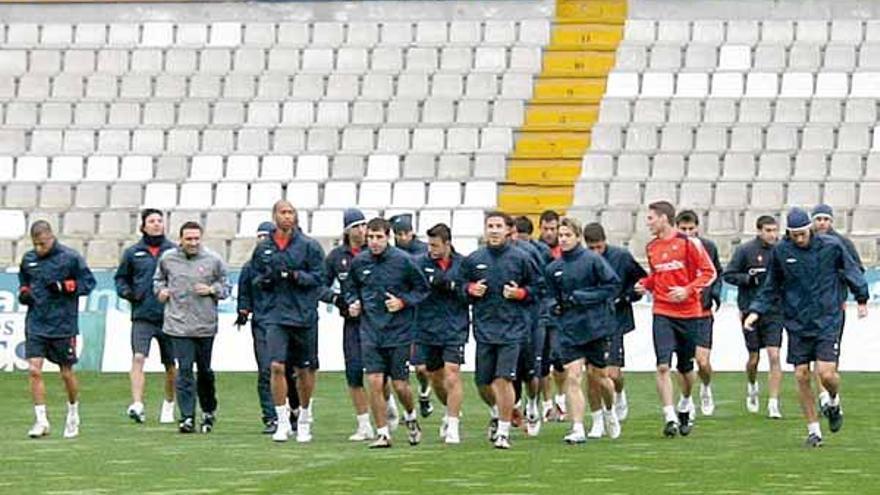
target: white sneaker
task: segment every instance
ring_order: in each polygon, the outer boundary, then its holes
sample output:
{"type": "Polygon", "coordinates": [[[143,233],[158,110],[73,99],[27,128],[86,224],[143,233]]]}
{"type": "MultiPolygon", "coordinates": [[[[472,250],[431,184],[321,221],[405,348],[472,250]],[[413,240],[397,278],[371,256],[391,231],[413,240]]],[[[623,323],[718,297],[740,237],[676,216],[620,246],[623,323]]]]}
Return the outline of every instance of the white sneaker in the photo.
{"type": "Polygon", "coordinates": [[[701,412],[703,416],[711,416],[714,414],[715,406],[713,396],[710,388],[704,387],[706,386],[701,386],[700,394],[701,402],[701,412]]]}
{"type": "Polygon", "coordinates": [[[572,431],[567,434],[563,439],[564,442],[571,445],[580,444],[586,443],[587,439],[588,438],[581,433],[576,433],[572,431]]]}
{"type": "Polygon", "coordinates": [[[536,410],[532,414],[528,414],[526,419],[527,433],[528,437],[537,437],[540,432],[542,424],[540,415],[539,417],[536,410]]]}
{"type": "Polygon", "coordinates": [[[586,436],[587,438],[592,439],[598,439],[605,435],[605,430],[603,422],[597,421],[598,422],[593,422],[589,431],[586,436]]]}
{"type": "Polygon", "coordinates": [[[617,439],[621,434],[621,426],[618,418],[613,408],[612,409],[604,412],[603,414],[604,428],[608,435],[612,439],[617,439]]]}
{"type": "Polygon", "coordinates": [[[44,422],[36,421],[32,427],[28,432],[28,436],[31,438],[39,438],[44,436],[48,436],[50,432],[50,426],[48,422],[44,422]]]}
{"type": "Polygon", "coordinates": [[[311,426],[311,422],[301,422],[297,424],[296,441],[299,443],[308,443],[312,441],[311,426]]]}
{"type": "Polygon", "coordinates": [[[759,412],[760,406],[758,391],[756,390],[749,390],[747,394],[746,405],[748,412],[754,414],[759,412]]]}
{"type": "Polygon", "coordinates": [[[448,419],[446,415],[444,415],[441,420],[441,423],[439,429],[439,435],[440,439],[445,439],[449,433],[448,419]]]}
{"type": "Polygon", "coordinates": [[[447,428],[447,430],[443,441],[447,444],[460,444],[461,440],[459,430],[456,428],[447,428]]]}
{"type": "Polygon", "coordinates": [[[614,405],[615,412],[617,419],[621,422],[625,421],[628,416],[628,402],[617,401],[614,405]]]}
{"type": "Polygon", "coordinates": [[[400,419],[398,411],[396,407],[387,407],[386,413],[387,415],[387,420],[390,431],[395,431],[399,426],[400,419]]]}
{"type": "Polygon", "coordinates": [[[780,410],[779,409],[778,405],[773,405],[775,406],[769,406],[768,409],[768,418],[773,419],[782,419],[782,415],[780,410]]]}
{"type": "Polygon", "coordinates": [[[175,423],[175,401],[168,402],[163,400],[159,420],[159,424],[170,424],[175,423]]]}
{"type": "Polygon", "coordinates": [[[368,425],[362,426],[364,427],[359,427],[353,434],[349,436],[348,440],[354,442],[360,442],[369,440],[373,440],[375,438],[375,434],[372,427],[368,425]]]}
{"type": "Polygon", "coordinates": [[[78,415],[68,414],[63,435],[64,439],[69,439],[76,438],[79,434],[79,430],[80,420],[78,415]]]}
{"type": "Polygon", "coordinates": [[[142,424],[146,420],[144,411],[142,406],[140,407],[133,403],[128,407],[127,412],[128,417],[136,423],[142,424]]]}
{"type": "Polygon", "coordinates": [[[272,440],[275,442],[287,442],[292,434],[292,429],[290,424],[286,421],[281,421],[279,417],[279,421],[275,432],[272,436],[272,440]]]}

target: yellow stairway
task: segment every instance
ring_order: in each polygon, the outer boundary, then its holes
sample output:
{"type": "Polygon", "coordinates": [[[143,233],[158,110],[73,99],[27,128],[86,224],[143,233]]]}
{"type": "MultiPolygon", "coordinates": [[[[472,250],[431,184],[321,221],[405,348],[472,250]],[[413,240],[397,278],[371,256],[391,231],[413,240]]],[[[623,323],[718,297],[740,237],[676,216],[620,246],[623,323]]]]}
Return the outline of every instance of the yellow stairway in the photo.
{"type": "Polygon", "coordinates": [[[605,91],[607,75],[614,64],[615,51],[623,35],[623,25],[626,18],[626,0],[557,0],[556,15],[550,42],[543,55],[542,71],[535,83],[533,96],[526,109],[524,124],[518,132],[514,151],[508,161],[506,183],[499,189],[499,208],[511,214],[535,216],[548,208],[563,212],[571,205],[574,183],[580,174],[582,156],[590,144],[590,130],[597,118],[599,103],[605,91]]]}

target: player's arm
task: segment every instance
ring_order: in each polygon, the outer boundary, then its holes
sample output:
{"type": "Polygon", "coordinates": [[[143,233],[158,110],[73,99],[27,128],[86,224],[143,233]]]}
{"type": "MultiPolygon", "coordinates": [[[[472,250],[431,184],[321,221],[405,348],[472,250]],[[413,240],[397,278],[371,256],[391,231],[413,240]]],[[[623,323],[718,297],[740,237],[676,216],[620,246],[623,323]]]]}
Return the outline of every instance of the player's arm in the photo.
{"type": "Polygon", "coordinates": [[[215,270],[215,277],[214,281],[211,285],[212,293],[211,295],[217,300],[227,299],[231,291],[231,285],[229,281],[227,268],[224,262],[217,256],[215,263],[216,263],[215,270]]]}
{"type": "MultiPolygon", "coordinates": [[[[87,265],[84,257],[77,254],[75,257],[75,264],[73,280],[75,285],[75,296],[87,296],[96,286],[96,280],[91,270],[87,265]]],[[[65,283],[69,283],[67,280],[65,283]]]]}
{"type": "Polygon", "coordinates": [[[393,294],[403,301],[406,306],[416,306],[428,297],[431,292],[430,286],[422,272],[411,258],[407,257],[403,260],[404,262],[403,269],[406,280],[405,286],[409,289],[401,294],[393,294]]]}
{"type": "Polygon", "coordinates": [[[841,247],[839,261],[844,280],[859,305],[865,305],[870,298],[869,290],[867,283],[858,263],[852,257],[842,245],[841,247]]]}
{"type": "Polygon", "coordinates": [[[710,253],[713,266],[715,270],[715,278],[711,286],[711,295],[712,299],[716,304],[716,306],[720,306],[722,289],[723,285],[721,278],[723,271],[723,266],[719,259],[717,246],[714,246],[712,252],[710,253]]]}
{"type": "MultiPolygon", "coordinates": [[[[155,295],[159,296],[164,291],[168,291],[168,277],[164,262],[165,254],[159,258],[153,277],[153,290],[155,295]]],[[[166,251],[167,253],[172,251],[166,251]]]]}
{"type": "Polygon", "coordinates": [[[239,312],[245,311],[249,313],[253,311],[253,291],[252,286],[253,278],[252,269],[250,263],[246,263],[243,267],[239,275],[238,283],[237,310],[239,312]]]}
{"type": "Polygon", "coordinates": [[[32,280],[30,272],[26,269],[24,257],[20,264],[18,275],[19,287],[18,299],[21,304],[30,306],[35,302],[32,291],[32,280]]]}
{"type": "Polygon", "coordinates": [[[782,293],[782,285],[784,277],[780,263],[775,249],[771,251],[767,267],[767,274],[756,295],[749,307],[748,312],[760,315],[767,313],[773,304],[778,301],[777,295],[782,293]]]}
{"type": "Polygon", "coordinates": [[[572,291],[570,298],[573,303],[580,306],[593,306],[607,303],[613,300],[619,292],[621,286],[619,277],[604,259],[598,258],[591,263],[589,269],[596,284],[589,289],[576,289],[572,291]]]}
{"type": "Polygon", "coordinates": [[[621,298],[623,302],[631,303],[640,300],[642,296],[634,288],[636,283],[648,275],[644,269],[628,251],[626,254],[626,265],[625,274],[621,281],[622,285],[621,290],[621,298]]]}
{"type": "Polygon", "coordinates": [[[324,255],[323,250],[316,241],[311,241],[307,247],[305,265],[304,269],[296,271],[295,279],[297,285],[308,288],[315,287],[319,287],[324,285],[324,255]]]}
{"type": "Polygon", "coordinates": [[[748,274],[747,258],[745,250],[742,245],[735,250],[731,260],[722,275],[724,281],[732,285],[739,287],[747,287],[752,285],[752,275],[748,274]]]}
{"type": "Polygon", "coordinates": [[[115,273],[114,279],[117,295],[121,298],[134,302],[137,298],[132,284],[133,274],[133,265],[131,261],[130,251],[126,250],[121,257],[120,262],[115,273]]]}
{"type": "Polygon", "coordinates": [[[333,286],[337,278],[337,274],[333,264],[332,253],[325,257],[323,264],[323,288],[319,297],[319,301],[329,304],[334,304],[334,301],[341,297],[342,289],[342,283],[340,280],[340,294],[334,293],[333,286]]]}
{"type": "Polygon", "coordinates": [[[698,239],[691,238],[684,241],[691,243],[690,249],[686,249],[686,256],[689,266],[696,266],[696,276],[694,280],[685,287],[689,294],[696,290],[709,288],[715,280],[718,274],[709,254],[698,239]]]}

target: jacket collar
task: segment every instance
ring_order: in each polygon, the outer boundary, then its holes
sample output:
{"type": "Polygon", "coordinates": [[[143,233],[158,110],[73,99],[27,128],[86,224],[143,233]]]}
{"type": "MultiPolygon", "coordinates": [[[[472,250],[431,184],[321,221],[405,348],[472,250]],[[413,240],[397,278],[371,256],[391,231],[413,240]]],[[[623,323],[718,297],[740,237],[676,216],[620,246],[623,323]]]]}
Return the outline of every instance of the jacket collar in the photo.
{"type": "Polygon", "coordinates": [[[571,260],[576,258],[580,256],[584,251],[584,247],[579,244],[569,251],[562,251],[562,259],[567,260],[571,260]]]}

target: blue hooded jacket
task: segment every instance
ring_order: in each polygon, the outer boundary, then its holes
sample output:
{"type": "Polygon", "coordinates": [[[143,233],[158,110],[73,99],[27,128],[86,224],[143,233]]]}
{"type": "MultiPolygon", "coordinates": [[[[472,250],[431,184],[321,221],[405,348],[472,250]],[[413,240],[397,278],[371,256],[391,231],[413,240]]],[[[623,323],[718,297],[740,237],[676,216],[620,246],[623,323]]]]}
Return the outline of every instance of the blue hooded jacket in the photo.
{"type": "Polygon", "coordinates": [[[641,295],[635,292],[634,285],[641,279],[648,275],[628,250],[617,246],[607,245],[605,251],[602,256],[615,272],[620,280],[621,285],[614,299],[614,307],[618,331],[625,334],[635,329],[635,325],[632,304],[641,299],[641,295]]]}
{"type": "Polygon", "coordinates": [[[116,289],[118,296],[129,301],[132,307],[131,320],[147,322],[162,326],[164,315],[164,304],[159,302],[153,291],[153,278],[161,254],[177,246],[166,238],[159,244],[157,256],[153,256],[144,238],[143,238],[124,251],[114,277],[116,289]]]}
{"type": "Polygon", "coordinates": [[[421,344],[440,345],[462,345],[467,342],[469,330],[469,304],[465,293],[461,288],[463,284],[461,270],[464,257],[453,251],[450,258],[451,263],[445,272],[428,253],[416,258],[416,264],[422,271],[431,288],[431,294],[418,306],[417,321],[416,342],[421,344]],[[433,283],[434,279],[451,282],[441,287],[433,283]]]}

